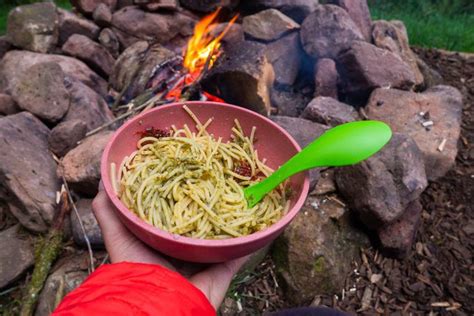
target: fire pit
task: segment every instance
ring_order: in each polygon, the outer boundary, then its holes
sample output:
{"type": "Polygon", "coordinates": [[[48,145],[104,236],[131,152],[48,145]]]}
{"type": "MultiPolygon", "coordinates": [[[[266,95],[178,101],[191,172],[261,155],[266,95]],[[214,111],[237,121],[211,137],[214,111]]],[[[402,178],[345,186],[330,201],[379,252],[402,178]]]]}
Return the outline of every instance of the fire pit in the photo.
{"type": "MultiPolygon", "coordinates": [[[[0,243],[19,247],[7,247],[1,258],[26,258],[16,265],[0,260],[0,266],[13,267],[0,275],[0,287],[10,287],[32,266],[34,259],[30,245],[18,233],[18,226],[36,234],[50,231],[55,218],[66,219],[65,207],[59,208],[57,201],[62,193],[77,209],[71,216],[74,255],[82,247],[88,250],[84,259],[91,271],[103,258],[99,254],[104,245],[100,230],[91,211],[91,199],[95,196],[100,179],[100,157],[114,130],[136,116],[169,103],[195,101],[217,101],[236,105],[266,116],[285,130],[303,147],[330,127],[350,121],[373,119],[389,123],[395,136],[383,151],[362,164],[338,169],[316,170],[309,173],[310,193],[301,210],[272,247],[272,260],[278,272],[274,283],[284,285],[285,300],[294,305],[308,304],[319,294],[337,294],[345,285],[345,276],[353,271],[352,261],[360,267],[359,249],[368,245],[368,235],[374,242],[374,262],[383,261],[379,252],[388,257],[403,258],[410,255],[423,212],[420,196],[430,181],[439,179],[451,169],[455,161],[461,125],[462,97],[458,89],[442,84],[442,78],[411,50],[405,26],[399,21],[371,21],[366,1],[278,1],[265,0],[251,1],[73,1],[73,12],[60,9],[50,2],[22,6],[10,12],[6,37],[0,37],[0,177],[0,214],[8,214],[6,224],[0,228],[0,243]]],[[[56,295],[42,294],[38,309],[47,315],[56,295]]],[[[73,271],[83,278],[86,274],[74,259],[62,271],[73,271]]],[[[278,145],[281,135],[276,133],[265,140],[278,145]]],[[[374,276],[376,291],[385,289],[374,276]]],[[[47,282],[55,283],[53,274],[47,282]]]]}

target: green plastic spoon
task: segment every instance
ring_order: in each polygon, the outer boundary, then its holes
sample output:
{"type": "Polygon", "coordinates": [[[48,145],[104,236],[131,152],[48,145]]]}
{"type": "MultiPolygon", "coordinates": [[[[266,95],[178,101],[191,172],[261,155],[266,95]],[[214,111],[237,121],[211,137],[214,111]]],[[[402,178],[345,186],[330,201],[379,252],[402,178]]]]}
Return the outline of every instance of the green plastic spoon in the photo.
{"type": "Polygon", "coordinates": [[[318,167],[343,166],[356,164],[368,158],[383,148],[386,143],[390,140],[392,133],[390,127],[385,123],[378,121],[357,121],[343,124],[328,130],[322,135],[289,160],[267,178],[258,183],[244,189],[244,194],[249,206],[253,207],[269,192],[285,180],[293,175],[302,171],[318,167]]]}

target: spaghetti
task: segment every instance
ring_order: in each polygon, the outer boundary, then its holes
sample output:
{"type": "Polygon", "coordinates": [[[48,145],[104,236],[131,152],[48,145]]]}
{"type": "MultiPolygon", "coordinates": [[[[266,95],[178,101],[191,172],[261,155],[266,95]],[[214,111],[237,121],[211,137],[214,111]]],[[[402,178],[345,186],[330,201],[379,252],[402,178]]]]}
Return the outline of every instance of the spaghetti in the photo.
{"type": "Polygon", "coordinates": [[[230,142],[223,142],[221,136],[217,139],[205,130],[212,122],[212,118],[203,124],[187,106],[182,107],[190,115],[196,124],[197,132],[192,132],[186,124],[180,130],[173,126],[171,132],[147,133],[137,142],[137,150],[123,160],[118,169],[113,163],[111,167],[113,187],[122,202],[140,218],[155,226],[168,232],[195,238],[222,239],[247,235],[266,228],[279,220],[288,209],[289,203],[285,195],[285,185],[283,184],[265,196],[263,200],[252,208],[248,208],[243,191],[244,187],[252,185],[273,172],[259,157],[253,145],[255,140],[255,127],[251,130],[250,137],[245,136],[239,123],[236,119],[230,142]]]}

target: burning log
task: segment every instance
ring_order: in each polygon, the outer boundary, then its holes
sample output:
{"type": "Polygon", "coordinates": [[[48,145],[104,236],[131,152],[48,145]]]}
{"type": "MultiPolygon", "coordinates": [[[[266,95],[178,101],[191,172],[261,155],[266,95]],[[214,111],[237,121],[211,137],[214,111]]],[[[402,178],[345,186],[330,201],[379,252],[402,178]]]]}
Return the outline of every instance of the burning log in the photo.
{"type": "MultiPolygon", "coordinates": [[[[116,91],[120,91],[126,102],[127,102],[144,92],[149,86],[150,81],[154,76],[157,71],[156,67],[160,65],[165,65],[167,61],[172,60],[177,57],[174,53],[159,44],[150,45],[147,42],[141,41],[127,48],[118,59],[115,64],[113,73],[110,81],[112,86],[116,91]]],[[[171,75],[168,71],[164,71],[159,74],[165,76],[171,75]]]]}
{"type": "Polygon", "coordinates": [[[211,69],[204,77],[201,83],[205,91],[217,96],[230,103],[241,105],[255,111],[265,115],[269,115],[271,107],[270,98],[270,90],[273,84],[275,75],[271,63],[267,60],[263,46],[259,44],[245,41],[227,45],[211,69]]]}

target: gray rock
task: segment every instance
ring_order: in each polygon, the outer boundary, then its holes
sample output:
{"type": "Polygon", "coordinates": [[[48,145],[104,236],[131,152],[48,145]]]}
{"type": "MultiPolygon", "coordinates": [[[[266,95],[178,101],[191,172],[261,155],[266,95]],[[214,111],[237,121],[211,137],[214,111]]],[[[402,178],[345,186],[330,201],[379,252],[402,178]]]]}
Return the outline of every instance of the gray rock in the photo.
{"type": "Polygon", "coordinates": [[[300,25],[287,16],[275,9],[268,9],[252,15],[247,16],[243,18],[242,26],[244,33],[245,33],[255,39],[266,41],[272,41],[280,38],[287,33],[299,29],[300,25]]]}
{"type": "Polygon", "coordinates": [[[338,85],[339,77],[334,60],[326,58],[321,58],[323,59],[319,59],[315,65],[315,97],[322,96],[327,97],[338,98],[338,85]]]}
{"type": "Polygon", "coordinates": [[[271,98],[272,106],[278,109],[278,115],[294,117],[298,117],[303,110],[307,105],[311,99],[302,94],[300,91],[291,91],[281,90],[273,88],[271,92],[271,98]]]}
{"type": "Polygon", "coordinates": [[[8,52],[0,62],[0,91],[5,91],[7,94],[16,85],[22,74],[26,72],[30,67],[38,63],[49,62],[57,63],[62,69],[65,74],[81,81],[103,96],[107,95],[107,82],[95,73],[81,61],[70,57],[59,55],[33,53],[33,52],[13,50],[8,52]]]}
{"type": "Polygon", "coordinates": [[[100,126],[114,119],[114,115],[109,108],[103,97],[77,79],[66,77],[66,87],[69,91],[71,104],[69,110],[63,119],[63,121],[75,120],[79,120],[85,123],[88,131],[100,126]]]}
{"type": "Polygon", "coordinates": [[[357,212],[362,222],[371,228],[376,229],[384,225],[391,224],[402,216],[405,210],[411,202],[417,199],[427,186],[427,182],[422,154],[415,142],[410,137],[395,133],[390,141],[380,152],[363,162],[356,165],[336,169],[336,181],[339,191],[343,195],[349,206],[357,212]]]}
{"type": "Polygon", "coordinates": [[[328,126],[320,124],[301,118],[280,116],[272,116],[271,119],[276,123],[286,130],[297,142],[302,148],[308,145],[315,139],[323,134],[328,128],[328,126]]]}
{"type": "Polygon", "coordinates": [[[50,316],[60,302],[60,299],[67,295],[70,292],[78,287],[88,276],[87,268],[85,268],[83,263],[89,260],[86,253],[65,258],[57,264],[53,272],[48,277],[38,299],[38,304],[34,316],[50,316]]]}
{"type": "Polygon", "coordinates": [[[79,59],[83,61],[102,76],[107,77],[111,74],[115,61],[112,55],[108,51],[107,49],[85,36],[76,34],[69,37],[65,44],[62,47],[63,52],[79,59]]]}
{"type": "Polygon", "coordinates": [[[13,45],[20,48],[37,52],[44,53],[51,52],[55,47],[58,41],[58,15],[54,3],[48,2],[44,2],[18,6],[9,13],[7,25],[7,37],[9,42],[13,45]]]}
{"type": "Polygon", "coordinates": [[[210,35],[216,37],[221,34],[224,30],[228,28],[225,35],[222,37],[221,42],[225,44],[226,43],[233,43],[243,41],[245,39],[243,30],[241,24],[235,23],[229,26],[229,25],[228,21],[224,23],[219,23],[214,26],[213,27],[210,31],[210,35]]]}
{"type": "Polygon", "coordinates": [[[112,11],[114,10],[117,4],[117,0],[71,0],[71,4],[79,11],[84,14],[89,15],[91,15],[99,4],[104,4],[108,6],[112,11]]]}
{"type": "Polygon", "coordinates": [[[409,253],[414,242],[421,218],[422,206],[419,200],[415,200],[409,204],[401,217],[393,223],[382,227],[377,230],[379,240],[383,248],[387,253],[387,254],[402,258],[406,257],[409,253]]]}
{"type": "MultiPolygon", "coordinates": [[[[102,249],[104,246],[104,242],[102,236],[101,230],[95,217],[92,210],[92,199],[80,199],[76,204],[80,219],[81,220],[87,237],[90,243],[93,248],[98,248],[102,249]]],[[[82,230],[80,222],[75,212],[71,212],[71,222],[73,237],[76,244],[83,247],[87,246],[83,231],[82,230]]]]}
{"type": "Polygon", "coordinates": [[[334,173],[334,169],[331,169],[333,168],[322,171],[321,172],[321,176],[313,191],[309,194],[314,195],[323,195],[332,193],[336,192],[336,186],[334,173]]]}
{"type": "Polygon", "coordinates": [[[133,45],[138,42],[143,41],[143,40],[131,34],[125,32],[115,27],[110,28],[112,29],[118,40],[120,45],[121,49],[125,49],[133,45]]]}
{"type": "Polygon", "coordinates": [[[304,305],[309,304],[317,294],[333,294],[340,293],[341,288],[344,288],[345,277],[352,270],[352,261],[358,260],[359,248],[368,245],[368,238],[352,225],[349,216],[349,212],[338,203],[324,197],[309,197],[303,207],[281,236],[275,242],[272,255],[276,266],[276,273],[280,280],[286,297],[292,305],[304,305]]]}
{"type": "Polygon", "coordinates": [[[342,84],[342,92],[357,100],[366,100],[372,90],[381,87],[396,88],[406,90],[411,89],[415,83],[415,75],[410,67],[396,55],[386,50],[378,48],[368,43],[357,41],[352,44],[351,48],[340,55],[338,60],[340,67],[338,68],[342,84]]]}
{"type": "Polygon", "coordinates": [[[153,11],[168,10],[175,11],[179,9],[179,1],[177,0],[157,0],[159,1],[153,0],[135,0],[135,3],[138,4],[146,10],[149,11],[153,11]]]}
{"type": "Polygon", "coordinates": [[[62,158],[58,167],[58,175],[62,174],[74,190],[88,196],[94,196],[97,192],[100,179],[100,162],[102,153],[112,134],[109,130],[92,136],[85,139],[76,147],[70,151],[62,158]]]}
{"type": "Polygon", "coordinates": [[[52,220],[56,209],[56,193],[59,188],[59,181],[56,175],[56,164],[49,151],[47,139],[50,131],[44,124],[31,114],[26,112],[20,112],[0,119],[0,166],[0,194],[6,194],[2,198],[8,201],[11,213],[18,219],[23,226],[35,232],[45,232],[52,220]]]}
{"type": "Polygon", "coordinates": [[[252,10],[260,10],[272,8],[276,9],[300,23],[312,12],[315,10],[318,4],[318,0],[253,0],[243,2],[242,5],[252,10]]]}
{"type": "Polygon", "coordinates": [[[101,45],[107,49],[109,53],[114,57],[112,58],[118,58],[120,50],[120,44],[117,36],[113,30],[109,28],[105,28],[100,32],[99,37],[99,41],[101,45]]]}
{"type": "Polygon", "coordinates": [[[392,89],[376,89],[371,96],[366,111],[369,118],[386,122],[396,132],[408,135],[414,139],[424,156],[426,171],[429,180],[434,180],[444,175],[454,164],[457,153],[457,144],[459,137],[463,103],[461,94],[456,88],[448,86],[435,86],[422,93],[415,93],[392,89]],[[433,126],[422,126],[426,121],[433,126]],[[424,118],[420,113],[424,112],[424,118]]]}
{"type": "Polygon", "coordinates": [[[18,232],[20,225],[15,225],[6,230],[0,232],[0,249],[2,249],[2,256],[0,256],[0,288],[3,288],[15,281],[28,269],[34,265],[34,249],[28,237],[22,237],[18,232]]]}
{"type": "Polygon", "coordinates": [[[117,0],[117,2],[116,9],[118,10],[123,8],[124,7],[129,6],[133,6],[134,4],[134,0],[117,0]]]}
{"type": "Polygon", "coordinates": [[[418,66],[416,56],[409,46],[408,36],[406,28],[402,21],[387,21],[381,20],[373,22],[372,34],[374,43],[377,47],[385,49],[399,56],[411,69],[415,76],[415,84],[419,86],[423,85],[423,76],[418,66]]]}
{"type": "Polygon", "coordinates": [[[20,112],[21,110],[10,95],[0,93],[0,114],[7,115],[15,114],[16,113],[20,112]]]}
{"type": "Polygon", "coordinates": [[[18,105],[20,109],[28,111],[34,114],[45,121],[53,123],[58,121],[65,115],[69,108],[70,103],[69,94],[64,84],[64,73],[62,69],[57,63],[50,62],[36,64],[27,69],[21,76],[18,82],[12,90],[12,96],[14,100],[18,105]]]}
{"type": "MultiPolygon", "coordinates": [[[[7,201],[1,200],[0,201],[0,218],[2,218],[2,221],[0,225],[0,230],[4,230],[18,223],[18,222],[14,216],[10,213],[9,208],[7,201]]],[[[1,116],[0,119],[2,118],[1,116]]]]}
{"type": "Polygon", "coordinates": [[[269,61],[272,65],[275,73],[275,81],[277,84],[289,86],[294,84],[298,75],[300,68],[302,56],[304,54],[300,44],[299,35],[296,31],[266,45],[266,55],[269,61]]]}
{"type": "Polygon", "coordinates": [[[370,13],[369,8],[367,4],[367,0],[330,0],[326,2],[340,6],[345,9],[348,13],[352,19],[359,28],[364,37],[367,42],[372,42],[372,22],[370,13]]]}
{"type": "Polygon", "coordinates": [[[91,21],[80,16],[70,11],[58,8],[59,20],[59,45],[63,45],[71,35],[77,34],[85,36],[93,40],[97,39],[97,37],[100,31],[99,27],[91,21]]]}
{"type": "Polygon", "coordinates": [[[439,72],[430,67],[427,63],[422,60],[419,56],[415,55],[416,60],[418,68],[420,71],[424,79],[423,85],[420,87],[422,91],[438,85],[442,85],[444,83],[444,79],[439,72]]]}
{"type": "Polygon", "coordinates": [[[97,25],[98,25],[102,27],[106,27],[110,25],[112,20],[112,13],[110,7],[103,3],[100,3],[96,8],[93,13],[93,19],[97,25]]]}
{"type": "Polygon", "coordinates": [[[146,42],[140,41],[127,48],[119,57],[114,65],[113,72],[110,78],[110,85],[117,91],[121,91],[126,87],[128,87],[124,95],[127,100],[130,100],[144,92],[147,84],[155,68],[155,66],[166,61],[176,57],[176,54],[169,50],[159,44],[151,46],[146,42]]]}
{"type": "Polygon", "coordinates": [[[188,36],[193,34],[193,28],[196,21],[190,17],[180,12],[165,12],[158,14],[146,12],[136,7],[125,7],[113,14],[112,23],[113,27],[118,29],[127,35],[131,35],[140,39],[161,43],[166,43],[170,40],[178,35],[188,36]]]}
{"type": "Polygon", "coordinates": [[[354,40],[363,40],[363,36],[361,32],[345,10],[340,7],[332,5],[319,5],[303,22],[301,26],[301,40],[304,50],[313,57],[318,58],[330,58],[334,59],[343,51],[351,47],[354,40]]]}
{"type": "Polygon", "coordinates": [[[240,0],[179,0],[180,3],[184,8],[199,12],[208,13],[215,11],[218,7],[229,9],[234,9],[238,5],[240,0]]]}
{"type": "Polygon", "coordinates": [[[48,141],[50,150],[57,156],[60,157],[64,156],[68,151],[75,147],[80,140],[84,138],[87,130],[87,125],[83,121],[77,120],[66,120],[53,128],[49,136],[48,141]]]}
{"type": "Polygon", "coordinates": [[[354,107],[338,101],[338,100],[328,97],[316,97],[311,101],[302,113],[302,117],[317,123],[323,124],[331,126],[336,126],[345,123],[358,120],[360,119],[357,112],[354,107]]]}
{"type": "MultiPolygon", "coordinates": [[[[303,148],[309,144],[315,139],[322,135],[328,128],[328,126],[312,122],[308,120],[300,118],[280,116],[274,116],[270,118],[276,123],[283,128],[294,138],[301,148],[303,148]]],[[[310,191],[315,186],[319,178],[319,169],[312,169],[309,171],[310,183],[310,191]]]]}
{"type": "Polygon", "coordinates": [[[6,36],[0,36],[0,61],[6,53],[11,49],[11,45],[8,41],[6,36]]]}

